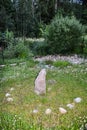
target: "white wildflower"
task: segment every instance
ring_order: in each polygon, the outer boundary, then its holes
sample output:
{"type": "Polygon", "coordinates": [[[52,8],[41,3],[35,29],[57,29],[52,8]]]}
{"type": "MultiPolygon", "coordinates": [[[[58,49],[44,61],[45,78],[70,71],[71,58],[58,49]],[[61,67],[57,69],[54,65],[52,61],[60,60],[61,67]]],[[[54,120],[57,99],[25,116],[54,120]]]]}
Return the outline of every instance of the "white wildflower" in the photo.
{"type": "Polygon", "coordinates": [[[61,107],[60,106],[59,110],[61,114],[66,114],[67,112],[67,110],[61,107]]]}
{"type": "Polygon", "coordinates": [[[46,109],[45,113],[46,115],[50,115],[52,112],[53,111],[49,108],[47,109],[46,109]]]}

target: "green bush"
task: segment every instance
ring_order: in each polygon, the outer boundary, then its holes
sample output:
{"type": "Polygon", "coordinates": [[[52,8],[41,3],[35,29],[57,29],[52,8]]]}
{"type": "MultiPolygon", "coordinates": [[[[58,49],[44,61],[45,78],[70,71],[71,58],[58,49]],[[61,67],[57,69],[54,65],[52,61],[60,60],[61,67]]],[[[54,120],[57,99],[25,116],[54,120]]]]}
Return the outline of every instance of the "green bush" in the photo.
{"type": "Polygon", "coordinates": [[[84,48],[84,55],[87,56],[87,44],[84,48]]]}
{"type": "Polygon", "coordinates": [[[74,16],[70,17],[67,16],[67,17],[58,16],[58,14],[53,20],[49,26],[47,28],[47,32],[44,34],[46,34],[45,36],[48,47],[47,47],[49,55],[50,54],[56,54],[63,53],[61,54],[68,53],[77,53],[75,52],[76,48],[79,48],[80,44],[79,46],[80,42],[81,38],[80,38],[83,34],[85,32],[85,28],[82,25],[74,16]]]}
{"type": "Polygon", "coordinates": [[[31,54],[29,52],[29,48],[28,48],[25,46],[23,41],[20,41],[16,44],[15,49],[15,56],[21,58],[26,58],[30,56],[31,54]]]}
{"type": "Polygon", "coordinates": [[[34,41],[33,44],[30,45],[30,49],[31,49],[34,55],[46,55],[46,45],[44,41],[34,41]]]}
{"type": "Polygon", "coordinates": [[[55,61],[53,64],[53,66],[58,67],[66,67],[70,65],[72,65],[67,61],[63,61],[59,60],[61,61],[55,61]]]}
{"type": "Polygon", "coordinates": [[[26,62],[28,67],[32,67],[32,68],[36,66],[39,62],[37,61],[35,61],[31,59],[27,62],[26,62]]]}
{"type": "Polygon", "coordinates": [[[4,58],[11,58],[15,57],[15,52],[14,39],[14,35],[12,31],[10,31],[6,30],[4,34],[4,41],[6,44],[5,45],[4,54],[4,58]]]}
{"type": "Polygon", "coordinates": [[[14,39],[14,35],[12,31],[10,31],[6,30],[5,33],[5,39],[7,43],[12,43],[14,39]]]}
{"type": "Polygon", "coordinates": [[[49,60],[46,60],[45,63],[47,65],[53,65],[53,61],[49,60]]]}
{"type": "Polygon", "coordinates": [[[11,58],[15,57],[15,45],[14,47],[13,43],[9,43],[7,47],[6,49],[5,47],[4,54],[4,58],[11,58]]]}
{"type": "Polygon", "coordinates": [[[4,53],[4,57],[7,58],[29,58],[33,56],[31,52],[27,46],[23,44],[25,43],[23,41],[19,41],[15,44],[13,43],[9,43],[7,47],[6,49],[5,47],[4,53]]]}
{"type": "Polygon", "coordinates": [[[84,42],[83,51],[83,55],[87,56],[87,35],[86,35],[82,38],[84,38],[84,42]]]}
{"type": "MultiPolygon", "coordinates": [[[[20,39],[14,38],[14,36],[13,32],[9,32],[7,29],[5,32],[4,38],[4,42],[6,42],[6,46],[4,48],[4,58],[9,58],[7,59],[12,58],[25,58],[32,57],[32,54],[29,49],[29,46],[24,43],[26,42],[22,39],[20,39]]],[[[1,39],[1,34],[0,37],[1,39]]]]}

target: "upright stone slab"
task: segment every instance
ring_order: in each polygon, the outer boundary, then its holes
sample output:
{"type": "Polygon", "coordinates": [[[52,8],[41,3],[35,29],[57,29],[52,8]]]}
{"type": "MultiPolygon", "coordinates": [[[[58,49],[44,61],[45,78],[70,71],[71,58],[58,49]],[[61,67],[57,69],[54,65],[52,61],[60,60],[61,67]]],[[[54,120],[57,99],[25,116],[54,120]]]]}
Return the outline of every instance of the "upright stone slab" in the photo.
{"type": "Polygon", "coordinates": [[[42,95],[46,94],[46,69],[42,69],[39,73],[39,74],[36,79],[35,82],[35,90],[34,90],[37,95],[42,95]]]}

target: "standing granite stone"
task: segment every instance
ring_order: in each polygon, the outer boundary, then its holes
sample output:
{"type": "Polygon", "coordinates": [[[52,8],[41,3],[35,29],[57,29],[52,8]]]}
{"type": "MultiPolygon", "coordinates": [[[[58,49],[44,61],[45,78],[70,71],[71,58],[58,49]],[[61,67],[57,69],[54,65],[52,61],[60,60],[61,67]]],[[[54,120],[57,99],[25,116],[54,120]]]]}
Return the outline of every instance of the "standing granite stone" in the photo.
{"type": "Polygon", "coordinates": [[[39,74],[36,79],[35,82],[35,93],[38,95],[42,95],[46,94],[46,69],[42,69],[39,73],[39,74]]]}

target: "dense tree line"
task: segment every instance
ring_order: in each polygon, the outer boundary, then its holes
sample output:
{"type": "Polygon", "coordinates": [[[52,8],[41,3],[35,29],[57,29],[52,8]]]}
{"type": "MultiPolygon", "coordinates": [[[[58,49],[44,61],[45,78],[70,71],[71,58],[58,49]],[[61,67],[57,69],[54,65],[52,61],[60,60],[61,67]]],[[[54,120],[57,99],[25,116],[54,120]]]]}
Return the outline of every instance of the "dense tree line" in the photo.
{"type": "Polygon", "coordinates": [[[4,58],[26,58],[30,56],[28,55],[32,55],[31,51],[36,55],[57,54],[62,53],[60,54],[73,53],[83,53],[87,55],[87,42],[85,36],[85,32],[87,32],[87,26],[83,26],[83,25],[87,25],[87,0],[0,0],[0,54],[4,62],[4,58]],[[36,38],[44,36],[45,37],[45,41],[35,42],[34,43],[30,45],[29,42],[27,43],[26,37],[32,37],[30,38],[36,37],[36,38]],[[20,41],[20,37],[24,38],[22,39],[24,40],[20,41]]]}
{"type": "Polygon", "coordinates": [[[87,22],[87,0],[80,1],[82,0],[76,1],[76,2],[72,0],[73,1],[63,0],[0,0],[0,32],[5,32],[6,30],[7,29],[14,32],[15,36],[20,37],[20,36],[33,37],[39,37],[40,35],[40,28],[43,27],[44,24],[49,24],[50,22],[57,12],[62,13],[64,17],[65,16],[68,15],[68,16],[73,14],[74,15],[84,24],[86,24],[87,22]]]}

